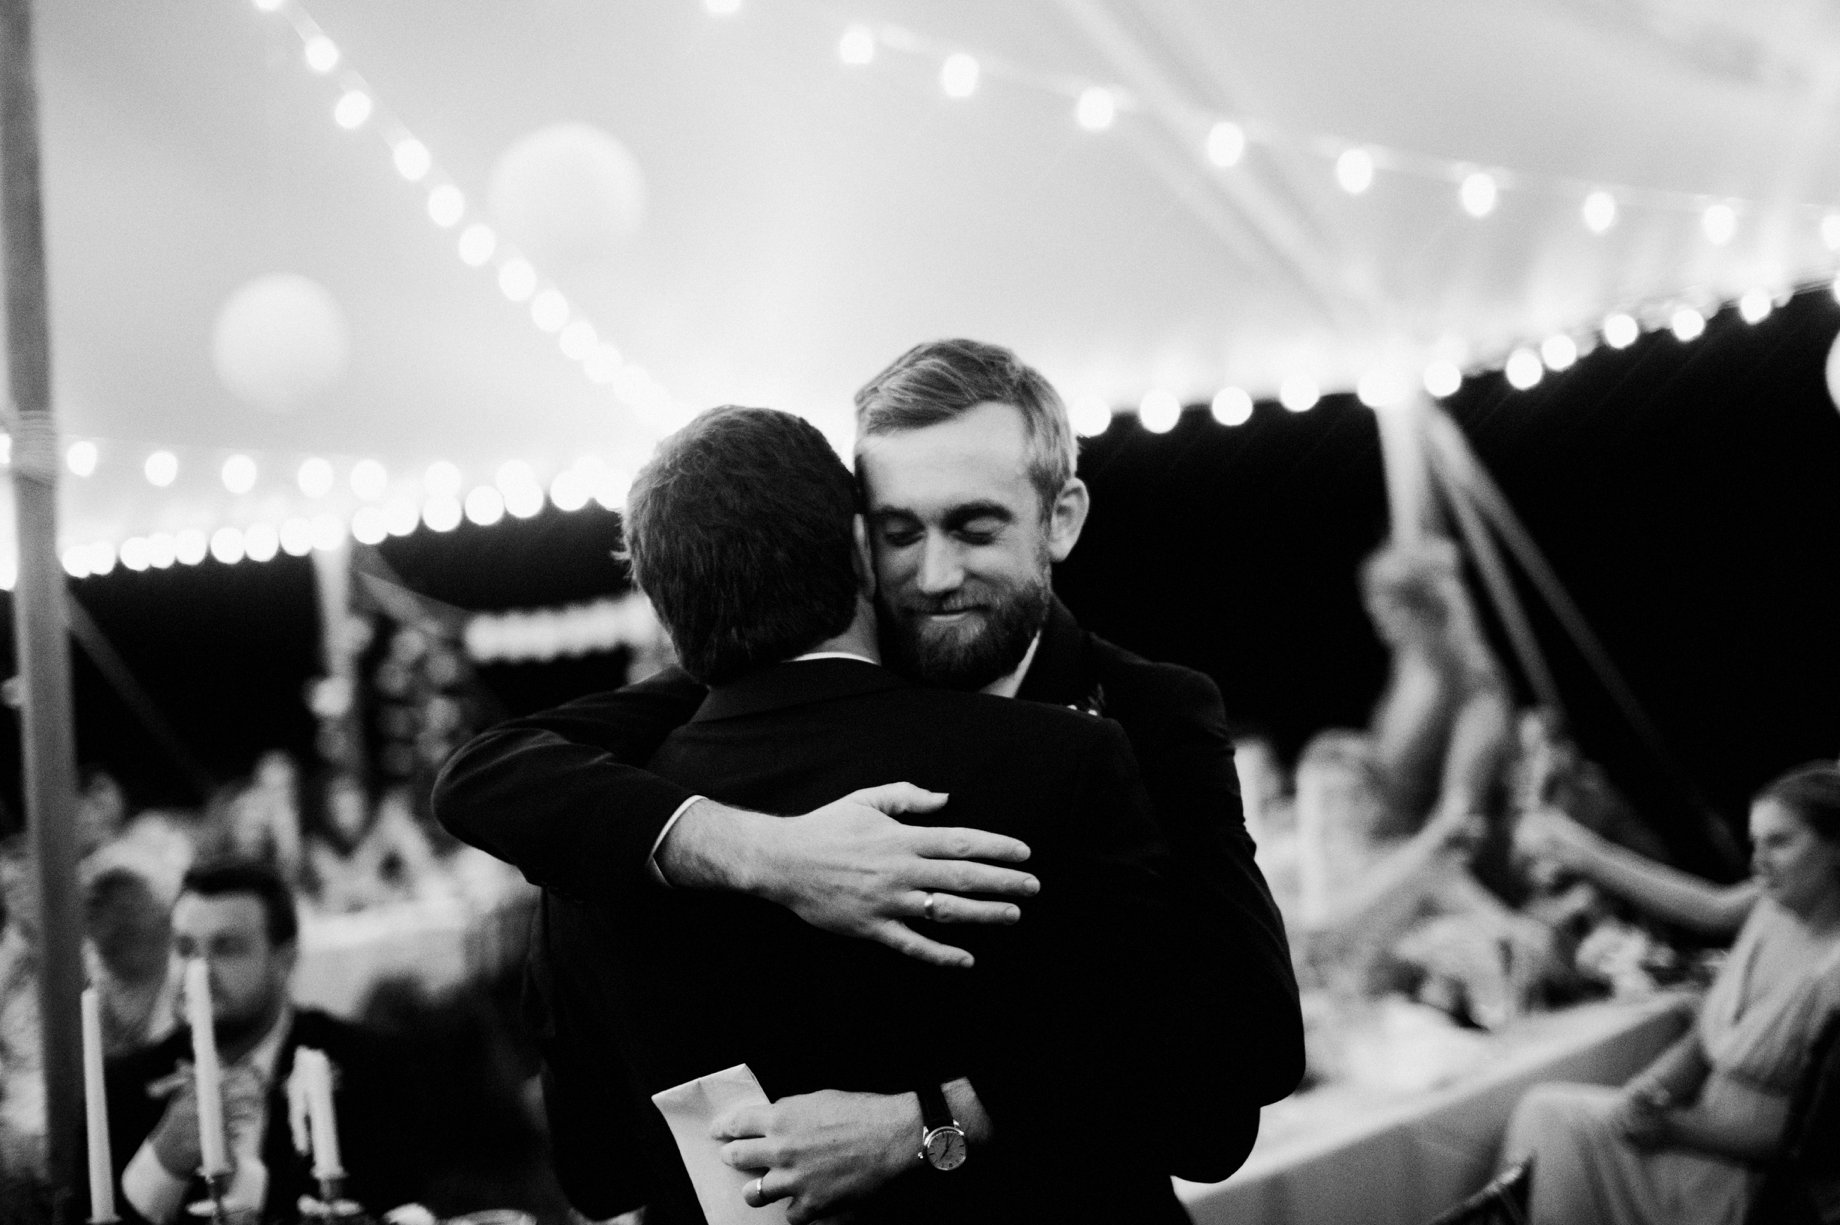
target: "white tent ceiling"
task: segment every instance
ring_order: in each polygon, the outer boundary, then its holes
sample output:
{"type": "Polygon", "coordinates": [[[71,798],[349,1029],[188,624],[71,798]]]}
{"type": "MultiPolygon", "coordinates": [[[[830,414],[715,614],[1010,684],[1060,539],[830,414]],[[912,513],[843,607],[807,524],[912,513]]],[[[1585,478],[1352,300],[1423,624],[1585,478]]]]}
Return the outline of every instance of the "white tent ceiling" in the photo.
{"type": "Polygon", "coordinates": [[[406,494],[435,459],[455,462],[471,485],[517,457],[546,477],[585,452],[632,464],[660,422],[589,379],[495,282],[455,256],[456,234],[483,219],[495,164],[518,139],[557,121],[592,123],[629,149],[644,179],[639,228],[599,258],[539,266],[573,311],[687,409],[729,400],[795,408],[846,438],[850,390],[913,341],[957,333],[1011,344],[1073,396],[1124,405],[1161,386],[1192,402],[1232,383],[1264,396],[1296,374],[1336,389],[1383,365],[1414,374],[1436,355],[1482,364],[1559,329],[1586,335],[1606,311],[1826,279],[1837,263],[1821,231],[1828,205],[1840,213],[1840,10],[1826,0],[1081,0],[745,0],[728,16],[694,0],[290,0],[272,13],[244,0],[40,0],[38,30],[57,409],[65,434],[98,442],[95,474],[65,478],[65,544],[353,509],[348,493],[308,499],[293,482],[302,458],[379,459],[406,494]],[[240,285],[274,271],[304,274],[328,288],[350,324],[350,364],[340,380],[288,414],[258,412],[231,395],[212,368],[213,320],[240,285]],[[1109,86],[1122,108],[1111,129],[1090,133],[1075,123],[1075,98],[1089,85],[1109,86]],[[412,186],[393,169],[390,142],[407,131],[433,152],[432,177],[412,186]],[[939,68],[954,50],[977,56],[984,70],[972,97],[946,98],[939,68]],[[1501,188],[1495,211],[1478,220],[1459,207],[1458,181],[1480,168],[1501,188]],[[1360,196],[1337,186],[1336,159],[1350,147],[1370,151],[1378,173],[1360,196]],[[426,193],[439,180],[461,189],[468,216],[451,230],[430,222],[426,193]],[[1238,122],[1249,147],[1232,168],[1211,163],[1206,139],[1221,119],[1238,122]],[[356,132],[334,125],[334,102],[356,78],[378,107],[356,132]],[[1619,220],[1599,237],[1580,221],[1580,202],[1595,188],[1614,192],[1619,220]],[[343,52],[326,76],[304,64],[302,31],[320,30],[343,52]],[[254,488],[227,494],[217,472],[233,450],[257,460],[254,488]],[[879,36],[872,63],[843,64],[838,40],[858,24],[879,36]],[[179,480],[157,490],[140,473],[156,447],[179,456],[179,480]],[[1709,239],[1703,213],[1721,202],[1735,210],[1730,241],[1709,239]]]}

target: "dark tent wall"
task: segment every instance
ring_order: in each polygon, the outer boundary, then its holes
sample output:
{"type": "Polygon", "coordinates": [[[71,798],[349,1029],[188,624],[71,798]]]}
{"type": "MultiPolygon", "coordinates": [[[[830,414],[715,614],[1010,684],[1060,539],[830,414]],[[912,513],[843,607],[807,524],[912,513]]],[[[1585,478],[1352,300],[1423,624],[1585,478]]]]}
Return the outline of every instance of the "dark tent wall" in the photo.
{"type": "MultiPolygon", "coordinates": [[[[1755,327],[1725,311],[1690,345],[1664,331],[1646,335],[1627,351],[1601,350],[1523,393],[1496,376],[1471,380],[1447,405],[1614,657],[1678,764],[1737,829],[1749,794],[1783,768],[1840,752],[1840,417],[1824,385],[1823,368],[1840,321],[1840,308],[1826,291],[1805,294],[1755,327]]],[[[1085,445],[1082,464],[1096,507],[1083,542],[1057,577],[1057,588],[1091,627],[1151,655],[1194,663],[1220,680],[1232,716],[1291,754],[1319,727],[1364,724],[1385,675],[1385,656],[1360,607],[1354,566],[1387,532],[1378,439],[1371,412],[1344,395],[1299,415],[1262,403],[1248,424],[1230,430],[1192,409],[1170,434],[1154,436],[1127,418],[1085,445]]],[[[1665,827],[1683,822],[1687,799],[1632,731],[1550,616],[1529,600],[1582,744],[1665,827]]]]}
{"type": "MultiPolygon", "coordinates": [[[[1826,292],[1806,294],[1755,327],[1725,312],[1691,345],[1654,332],[1625,352],[1601,350],[1523,393],[1494,375],[1470,380],[1448,405],[1615,657],[1679,765],[1733,827],[1740,828],[1747,795],[1778,770],[1840,749],[1840,418],[1822,380],[1840,309],[1826,292]]],[[[1082,464],[1096,507],[1083,541],[1056,579],[1063,596],[1091,627],[1148,655],[1191,663],[1218,678],[1235,720],[1293,754],[1317,728],[1364,723],[1384,677],[1385,658],[1357,600],[1355,565],[1386,533],[1378,443],[1371,413],[1344,395],[1299,415],[1262,403],[1248,424],[1227,429],[1194,409],[1167,435],[1151,435],[1128,415],[1085,444],[1082,464]]],[[[222,778],[235,777],[266,747],[311,753],[313,726],[302,689],[319,670],[319,633],[309,563],[287,559],[110,575],[74,583],[76,593],[197,756],[222,778]]],[[[381,556],[410,589],[469,611],[543,607],[620,592],[616,516],[596,508],[565,515],[550,508],[535,519],[386,541],[381,556]]],[[[1664,828],[1684,825],[1689,804],[1536,603],[1535,617],[1583,744],[1664,828]]],[[[137,803],[192,803],[184,781],[79,651],[76,656],[80,757],[120,773],[137,803]]],[[[480,669],[484,711],[516,714],[619,682],[627,669],[623,653],[480,669]]],[[[0,766],[16,790],[17,736],[8,736],[0,766]]]]}

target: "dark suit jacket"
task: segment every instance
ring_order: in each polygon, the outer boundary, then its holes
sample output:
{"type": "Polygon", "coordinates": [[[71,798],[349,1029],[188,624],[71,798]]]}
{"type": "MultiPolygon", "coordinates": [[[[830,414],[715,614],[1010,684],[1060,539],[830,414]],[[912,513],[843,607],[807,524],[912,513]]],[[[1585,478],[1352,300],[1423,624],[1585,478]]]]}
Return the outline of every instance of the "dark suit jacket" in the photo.
{"type": "MultiPolygon", "coordinates": [[[[419,1197],[423,1161],[417,1146],[422,1129],[414,1123],[417,1099],[400,1054],[377,1036],[316,1010],[297,1010],[280,1049],[273,1083],[269,1086],[267,1124],[261,1152],[269,1177],[264,1219],[295,1219],[299,1196],[319,1193],[307,1159],[296,1152],[292,1143],[285,1086],[298,1046],[324,1050],[337,1070],[334,1094],[342,1160],[348,1172],[344,1193],[377,1215],[419,1197]]],[[[111,1145],[117,1183],[117,1209],[124,1221],[139,1225],[142,1220],[120,1191],[120,1174],[165,1114],[166,1099],[150,1095],[147,1089],[192,1057],[189,1031],[181,1029],[155,1045],[111,1059],[105,1069],[111,1145]]],[[[206,1192],[197,1178],[186,1203],[201,1201],[206,1192]]]]}
{"type": "MultiPolygon", "coordinates": [[[[950,1175],[916,1165],[864,1210],[873,1221],[1181,1220],[1166,1171],[1170,1151],[1219,1152],[1234,1136],[1217,1107],[1239,1073],[1216,1040],[1218,1022],[1239,1004],[1222,959],[1179,958],[1177,920],[1158,870],[1168,866],[1123,733],[1111,722],[1027,703],[914,687],[882,668],[848,659],[779,664],[712,691],[690,723],[670,736],[649,764],[657,775],[742,807],[800,813],[857,788],[898,777],[953,795],[947,811],[917,818],[926,823],[967,824],[1024,838],[1043,888],[1015,927],[950,929],[979,961],[972,971],[931,968],[874,943],[823,933],[777,905],[735,894],[657,889],[609,891],[588,903],[589,921],[558,954],[604,987],[589,1004],[603,1022],[574,1036],[590,1048],[617,1031],[637,1093],[645,1095],[736,1063],[749,1063],[772,1099],[825,1088],[894,1093],[968,1074],[998,1126],[998,1140],[950,1175]]],[[[644,1132],[654,1220],[697,1219],[670,1135],[656,1115],[644,1132]]]]}
{"type": "MultiPolygon", "coordinates": [[[[1083,631],[1056,600],[1020,697],[1098,712],[1121,723],[1137,752],[1164,838],[1177,850],[1176,897],[1182,913],[1181,940],[1212,956],[1224,949],[1242,988],[1231,1014],[1215,1018],[1218,1044],[1241,1073],[1217,1104],[1236,1134],[1199,1163],[1172,1151],[1168,1170],[1204,1179],[1217,1167],[1236,1168],[1256,1136],[1258,1106],[1289,1094],[1303,1072],[1302,1026],[1282,925],[1254,860],[1241,813],[1222,700],[1210,678],[1188,669],[1148,662],[1083,631]]],[[[669,731],[691,717],[704,691],[674,669],[616,692],[598,694],[485,731],[449,761],[435,788],[436,813],[451,832],[517,866],[545,890],[546,928],[582,921],[580,902],[610,889],[651,889],[646,870],[650,849],[670,815],[695,791],[640,768],[669,731]]],[[[539,937],[533,944],[530,1000],[557,1091],[550,1094],[558,1174],[574,1202],[591,1216],[605,1216],[646,1201],[644,1173],[610,1166],[606,1136],[644,1123],[595,1113],[591,1099],[570,1103],[570,1088],[611,1072],[604,1067],[573,1068],[573,1061],[604,1062],[554,1038],[561,1025],[557,998],[578,986],[539,937]]]]}

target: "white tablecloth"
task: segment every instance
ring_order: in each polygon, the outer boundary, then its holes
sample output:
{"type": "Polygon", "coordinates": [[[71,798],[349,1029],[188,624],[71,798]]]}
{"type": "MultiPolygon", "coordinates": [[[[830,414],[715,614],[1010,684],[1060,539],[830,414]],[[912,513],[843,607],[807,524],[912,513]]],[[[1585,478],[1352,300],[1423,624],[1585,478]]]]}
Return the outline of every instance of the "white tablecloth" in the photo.
{"type": "Polygon", "coordinates": [[[296,1002],[347,1017],[356,1016],[375,984],[388,977],[407,977],[434,994],[491,974],[523,956],[525,931],[535,890],[514,888],[486,902],[464,896],[446,896],[390,903],[347,914],[303,913],[292,995],[296,1002]]]}
{"type": "Polygon", "coordinates": [[[1177,1181],[1177,1192],[1198,1225],[1422,1225],[1488,1182],[1511,1110],[1523,1092],[1536,1083],[1558,1080],[1613,1084],[1628,1079],[1684,1031],[1693,1004],[1690,995],[1668,995],[1634,1003],[1599,1003],[1527,1018],[1510,1031],[1483,1039],[1472,1070],[1441,1088],[1414,1092],[1377,1084],[1332,1083],[1265,1108],[1258,1142],[1245,1165],[1226,1182],[1209,1185],[1177,1181]]]}

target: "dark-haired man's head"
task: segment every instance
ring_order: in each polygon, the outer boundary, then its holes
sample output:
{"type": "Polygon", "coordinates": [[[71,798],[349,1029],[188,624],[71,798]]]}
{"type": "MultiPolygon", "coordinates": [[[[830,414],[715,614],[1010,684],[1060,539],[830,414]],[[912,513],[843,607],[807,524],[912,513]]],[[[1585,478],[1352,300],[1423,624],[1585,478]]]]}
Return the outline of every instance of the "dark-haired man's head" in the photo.
{"type": "Polygon", "coordinates": [[[791,414],[770,409],[723,406],[705,412],[664,441],[630,486],[624,521],[626,550],[635,584],[649,597],[687,672],[708,684],[724,684],[753,669],[798,655],[848,630],[861,611],[865,583],[859,567],[856,482],[817,427],[791,414]]]}
{"type": "Polygon", "coordinates": [[[857,456],[874,558],[883,653],[892,666],[929,682],[964,689],[981,689],[1016,670],[1048,613],[1052,565],[1073,549],[1089,509],[1085,485],[1075,477],[1076,445],[1065,406],[1048,381],[1005,348],[967,340],[943,340],[914,347],[871,380],[856,395],[858,433],[857,456]]]}
{"type": "Polygon", "coordinates": [[[217,1036],[229,1059],[261,1039],[284,1010],[297,953],[298,921],[292,893],[276,871],[264,862],[229,858],[198,865],[186,874],[172,916],[174,947],[182,958],[202,958],[207,966],[217,1036]]]}

